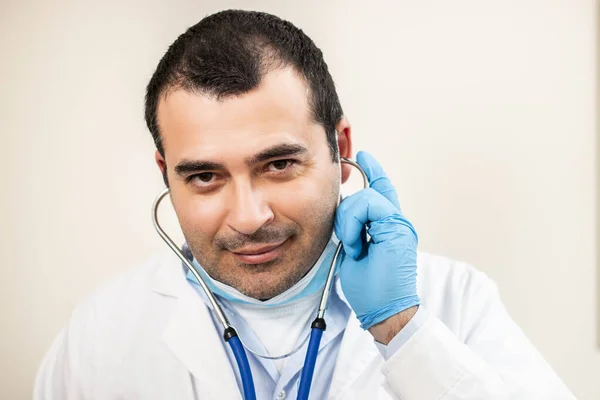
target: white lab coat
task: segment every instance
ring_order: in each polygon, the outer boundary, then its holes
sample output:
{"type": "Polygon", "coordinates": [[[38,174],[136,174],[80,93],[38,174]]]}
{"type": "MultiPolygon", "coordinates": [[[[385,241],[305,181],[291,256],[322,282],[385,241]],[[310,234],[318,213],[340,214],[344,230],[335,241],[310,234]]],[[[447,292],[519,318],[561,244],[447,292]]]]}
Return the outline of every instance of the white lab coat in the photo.
{"type": "MultiPolygon", "coordinates": [[[[180,261],[171,253],[155,258],[104,286],[76,308],[68,325],[58,336],[42,362],[35,384],[34,400],[201,399],[241,399],[234,375],[224,350],[220,333],[216,331],[206,306],[185,278],[180,261]]],[[[387,362],[383,359],[368,331],[362,331],[355,316],[351,315],[342,341],[328,399],[462,400],[473,399],[574,399],[572,395],[508,315],[500,300],[495,286],[485,275],[466,265],[430,255],[419,254],[418,290],[424,307],[430,315],[424,325],[387,362]]]]}

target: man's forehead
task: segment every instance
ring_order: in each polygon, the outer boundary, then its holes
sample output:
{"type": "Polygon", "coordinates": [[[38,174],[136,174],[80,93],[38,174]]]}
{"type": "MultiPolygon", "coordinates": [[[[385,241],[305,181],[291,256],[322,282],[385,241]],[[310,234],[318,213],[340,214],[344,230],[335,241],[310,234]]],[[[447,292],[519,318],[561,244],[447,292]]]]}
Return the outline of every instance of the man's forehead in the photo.
{"type": "Polygon", "coordinates": [[[193,153],[199,151],[206,153],[220,153],[229,148],[230,152],[245,150],[238,147],[246,147],[246,153],[260,151],[261,147],[266,147],[285,142],[301,144],[308,148],[321,144],[326,145],[324,129],[314,121],[310,112],[305,83],[290,69],[283,69],[267,74],[258,89],[237,96],[233,96],[220,100],[215,97],[192,92],[181,89],[172,91],[160,101],[158,109],[158,120],[165,152],[170,153],[169,148],[178,153],[193,153]]]}
{"type": "Polygon", "coordinates": [[[288,123],[305,124],[312,121],[312,116],[309,105],[309,93],[303,79],[291,68],[284,68],[271,71],[265,75],[257,87],[245,93],[227,96],[221,98],[212,94],[199,91],[180,89],[167,90],[164,95],[160,97],[157,113],[160,129],[165,131],[172,125],[192,124],[214,129],[224,127],[224,128],[272,120],[288,121],[288,123]]]}

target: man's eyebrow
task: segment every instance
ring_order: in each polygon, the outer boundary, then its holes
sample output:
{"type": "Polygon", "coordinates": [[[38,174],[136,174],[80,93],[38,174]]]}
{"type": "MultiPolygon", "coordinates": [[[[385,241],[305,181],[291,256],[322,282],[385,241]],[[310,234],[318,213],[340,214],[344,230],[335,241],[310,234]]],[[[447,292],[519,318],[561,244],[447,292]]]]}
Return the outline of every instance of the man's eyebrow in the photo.
{"type": "Polygon", "coordinates": [[[291,144],[280,144],[267,148],[263,150],[257,154],[246,159],[245,162],[247,165],[251,165],[263,162],[275,158],[285,157],[296,156],[302,155],[308,153],[308,149],[302,145],[296,144],[291,144]]]}
{"type": "Polygon", "coordinates": [[[174,169],[177,174],[181,176],[194,172],[205,171],[225,170],[224,165],[219,163],[207,161],[195,160],[188,160],[184,159],[177,164],[174,169]]]}

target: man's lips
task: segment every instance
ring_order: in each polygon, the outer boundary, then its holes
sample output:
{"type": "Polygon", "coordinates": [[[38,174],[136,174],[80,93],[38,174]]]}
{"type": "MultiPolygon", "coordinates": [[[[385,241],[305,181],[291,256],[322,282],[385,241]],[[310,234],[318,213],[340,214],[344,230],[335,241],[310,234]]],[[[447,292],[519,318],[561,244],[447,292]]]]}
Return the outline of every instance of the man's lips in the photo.
{"type": "Polygon", "coordinates": [[[249,247],[237,250],[232,252],[241,263],[248,264],[258,264],[268,262],[273,260],[279,256],[282,252],[282,246],[287,240],[280,243],[267,245],[263,245],[258,247],[249,247]]]}

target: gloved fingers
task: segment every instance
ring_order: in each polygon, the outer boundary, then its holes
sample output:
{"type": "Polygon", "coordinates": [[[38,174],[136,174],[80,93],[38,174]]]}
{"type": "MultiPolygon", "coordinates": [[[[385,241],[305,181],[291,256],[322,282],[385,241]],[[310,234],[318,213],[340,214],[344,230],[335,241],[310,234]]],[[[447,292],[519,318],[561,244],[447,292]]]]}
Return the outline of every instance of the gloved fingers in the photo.
{"type": "Polygon", "coordinates": [[[359,201],[360,196],[356,196],[359,192],[342,200],[336,211],[334,222],[334,230],[337,237],[342,243],[344,252],[353,258],[357,259],[362,251],[362,230],[366,227],[357,222],[348,212],[353,209],[355,203],[359,201]],[[359,234],[355,234],[357,230],[359,234]]]}
{"type": "Polygon", "coordinates": [[[371,188],[367,188],[344,199],[337,208],[334,224],[335,233],[339,240],[342,241],[345,253],[356,259],[360,256],[363,247],[362,232],[366,224],[386,218],[398,215],[398,211],[390,201],[378,192],[371,188]]]}
{"type": "Polygon", "coordinates": [[[369,181],[371,187],[388,199],[393,204],[400,210],[400,207],[396,190],[387,176],[383,168],[375,158],[370,153],[363,151],[359,151],[356,158],[358,163],[364,171],[369,181]]]}

